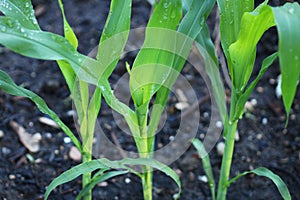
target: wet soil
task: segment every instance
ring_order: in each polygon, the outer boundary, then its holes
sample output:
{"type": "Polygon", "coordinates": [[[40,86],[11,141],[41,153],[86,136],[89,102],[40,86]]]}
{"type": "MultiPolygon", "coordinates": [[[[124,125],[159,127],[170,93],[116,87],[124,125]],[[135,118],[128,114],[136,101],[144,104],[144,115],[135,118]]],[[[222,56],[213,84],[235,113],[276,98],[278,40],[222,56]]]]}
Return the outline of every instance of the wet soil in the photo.
{"type": "MultiPolygon", "coordinates": [[[[69,157],[69,152],[72,144],[68,142],[64,133],[57,129],[40,123],[38,119],[43,116],[31,102],[25,99],[11,96],[0,90],[0,129],[4,134],[0,141],[0,199],[14,200],[21,199],[32,200],[43,199],[44,190],[54,178],[78,163],[69,157]],[[31,153],[23,146],[18,137],[9,124],[12,119],[24,127],[28,133],[33,134],[39,132],[42,136],[40,143],[41,149],[36,153],[31,153]]],[[[244,171],[249,170],[262,166],[267,167],[280,176],[287,184],[293,199],[300,199],[300,120],[299,89],[292,108],[289,125],[285,128],[286,117],[281,99],[276,96],[277,77],[280,73],[278,62],[266,72],[250,99],[254,105],[240,122],[238,126],[239,132],[239,138],[236,143],[231,172],[232,176],[244,171]]],[[[35,92],[45,99],[48,104],[75,133],[76,131],[73,118],[70,114],[72,110],[72,104],[66,84],[55,62],[24,58],[0,46],[0,68],[8,73],[16,82],[35,92]]],[[[110,0],[74,0],[65,2],[67,16],[79,39],[79,51],[86,55],[97,46],[109,8],[110,0]]],[[[183,189],[181,199],[186,200],[205,200],[211,199],[208,185],[203,180],[204,172],[195,149],[191,146],[185,153],[170,166],[180,175],[183,189]]],[[[251,199],[256,200],[270,199],[276,200],[281,198],[275,186],[268,179],[251,175],[240,179],[229,188],[228,195],[229,200],[251,199]]],[[[135,176],[129,174],[114,178],[95,188],[93,192],[94,199],[142,199],[141,181],[135,176]]],[[[207,98],[208,92],[204,81],[196,70],[188,64],[182,72],[197,93],[197,98],[202,102],[199,106],[200,112],[199,129],[196,137],[202,137],[210,124],[211,105],[209,100],[202,100],[207,98]]],[[[37,17],[42,29],[60,34],[62,34],[62,28],[61,15],[56,1],[33,0],[34,7],[37,11],[37,17]]],[[[135,150],[133,140],[119,129],[113,120],[111,112],[106,104],[102,102],[99,122],[108,138],[116,141],[126,150],[135,150]]],[[[178,99],[172,93],[167,108],[168,118],[161,131],[157,136],[156,147],[160,147],[170,143],[178,128],[178,116],[182,113],[174,107],[178,99]]],[[[160,172],[154,172],[154,199],[172,199],[172,195],[177,191],[176,185],[168,178],[160,172]]],[[[150,5],[145,0],[133,0],[132,28],[145,27],[151,11],[150,5]]],[[[60,186],[51,194],[50,199],[75,199],[81,187],[81,179],[60,186]]],[[[263,39],[258,48],[258,63],[265,57],[276,50],[276,30],[272,28],[263,39]]],[[[125,72],[124,61],[132,62],[135,52],[126,56],[110,79],[112,84],[116,83],[125,72]]],[[[221,158],[214,147],[210,154],[215,177],[218,177],[221,158]]],[[[210,23],[213,29],[215,16],[211,16],[210,23]]],[[[256,74],[259,68],[253,70],[256,74]]],[[[281,2],[271,1],[275,4],[281,2]]]]}

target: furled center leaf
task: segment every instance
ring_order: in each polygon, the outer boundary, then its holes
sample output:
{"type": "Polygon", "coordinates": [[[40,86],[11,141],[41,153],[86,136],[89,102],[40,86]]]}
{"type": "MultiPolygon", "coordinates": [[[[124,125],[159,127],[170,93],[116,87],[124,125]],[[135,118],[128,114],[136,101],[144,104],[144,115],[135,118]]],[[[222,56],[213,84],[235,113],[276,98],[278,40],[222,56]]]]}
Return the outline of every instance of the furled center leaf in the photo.
{"type": "Polygon", "coordinates": [[[135,60],[131,74],[130,81],[130,87],[134,102],[137,107],[149,101],[151,97],[157,90],[168,76],[168,72],[165,73],[165,67],[170,68],[172,67],[174,57],[174,53],[166,51],[165,49],[173,50],[175,45],[172,35],[170,32],[175,31],[181,18],[181,0],[162,0],[157,4],[155,5],[153,13],[146,30],[146,36],[144,44],[137,57],[135,60]],[[145,48],[153,43],[156,44],[156,48],[145,48]],[[151,81],[158,78],[160,83],[154,83],[151,81]],[[146,82],[143,80],[145,79],[149,80],[146,82]]]}

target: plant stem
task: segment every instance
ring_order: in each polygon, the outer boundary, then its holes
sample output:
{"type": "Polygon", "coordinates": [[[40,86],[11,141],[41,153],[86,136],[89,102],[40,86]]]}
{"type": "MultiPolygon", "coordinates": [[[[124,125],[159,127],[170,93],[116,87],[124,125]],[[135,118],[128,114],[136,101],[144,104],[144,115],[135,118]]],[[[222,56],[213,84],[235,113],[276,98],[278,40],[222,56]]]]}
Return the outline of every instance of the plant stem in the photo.
{"type": "Polygon", "coordinates": [[[233,156],[234,147],[236,130],[237,128],[238,120],[231,123],[228,123],[228,127],[226,136],[224,154],[222,160],[220,176],[218,187],[217,200],[224,200],[226,199],[227,187],[227,183],[229,178],[231,165],[233,156]]]}
{"type": "MultiPolygon", "coordinates": [[[[91,182],[91,173],[85,173],[87,174],[83,174],[82,179],[82,188],[83,188],[88,184],[91,182]]],[[[90,161],[91,161],[92,155],[91,157],[91,153],[89,153],[85,152],[83,155],[83,160],[82,162],[84,163],[90,161]]],[[[92,200],[92,193],[90,189],[84,197],[84,200],[92,200]]]]}
{"type": "Polygon", "coordinates": [[[152,200],[152,177],[153,175],[151,167],[144,166],[143,169],[144,173],[143,171],[143,177],[142,181],[143,191],[144,200],[152,200]]]}
{"type": "MultiPolygon", "coordinates": [[[[141,113],[139,109],[137,112],[137,116],[139,125],[140,138],[141,139],[137,140],[139,148],[139,156],[142,158],[151,158],[152,156],[153,143],[152,136],[149,136],[147,130],[147,118],[144,117],[148,115],[148,110],[143,110],[141,113]],[[148,144],[151,143],[150,145],[148,144]]],[[[142,169],[143,175],[142,180],[142,184],[144,200],[152,200],[152,181],[153,175],[152,168],[148,166],[143,166],[142,169]]]]}

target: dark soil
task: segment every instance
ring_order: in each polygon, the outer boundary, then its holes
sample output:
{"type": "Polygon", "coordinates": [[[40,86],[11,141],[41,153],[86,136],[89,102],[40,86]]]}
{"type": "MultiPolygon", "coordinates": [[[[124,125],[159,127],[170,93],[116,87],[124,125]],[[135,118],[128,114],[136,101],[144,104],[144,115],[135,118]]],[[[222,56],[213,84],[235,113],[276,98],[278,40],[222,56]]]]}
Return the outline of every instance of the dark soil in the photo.
{"type": "MultiPolygon", "coordinates": [[[[65,135],[60,130],[41,124],[37,119],[43,115],[38,110],[29,100],[8,95],[0,91],[0,130],[4,132],[4,136],[0,140],[0,199],[14,200],[21,199],[42,199],[45,189],[54,178],[78,163],[70,159],[68,153],[73,144],[64,142],[65,135]],[[22,144],[8,123],[12,120],[16,121],[32,134],[39,132],[42,136],[41,147],[37,153],[30,153],[22,144]]],[[[250,99],[257,99],[257,104],[239,123],[239,140],[237,140],[231,172],[232,176],[244,171],[262,166],[267,167],[280,176],[287,184],[293,199],[300,199],[300,122],[299,90],[294,101],[288,126],[285,128],[286,115],[281,101],[275,94],[276,80],[280,72],[277,63],[265,74],[250,99]]],[[[45,99],[48,104],[72,130],[76,131],[73,119],[67,112],[73,109],[66,84],[55,62],[28,59],[11,52],[0,46],[0,63],[1,69],[9,73],[16,82],[37,93],[45,99]]],[[[87,55],[98,43],[109,9],[110,0],[74,0],[65,2],[67,16],[79,39],[79,51],[87,55]]],[[[194,148],[190,147],[171,167],[180,175],[183,189],[181,199],[188,200],[198,200],[211,199],[208,185],[197,178],[204,174],[201,163],[194,148]]],[[[232,200],[249,199],[257,200],[270,199],[275,200],[281,198],[276,188],[271,181],[265,178],[249,175],[240,179],[229,188],[228,199],[232,200]]],[[[104,185],[95,188],[93,193],[94,199],[142,199],[141,181],[133,175],[124,175],[110,180],[104,185]]],[[[39,10],[38,19],[43,30],[62,34],[62,24],[61,15],[56,1],[33,0],[34,7],[39,10]]],[[[110,139],[112,133],[116,135],[120,144],[125,149],[130,150],[135,149],[132,139],[125,135],[117,128],[107,104],[103,103],[100,114],[101,118],[100,123],[110,139]]],[[[157,137],[157,146],[164,145],[170,142],[170,136],[175,134],[178,127],[177,116],[181,113],[174,108],[175,98],[171,95],[167,110],[169,117],[164,127],[157,137]]],[[[177,191],[176,185],[168,178],[160,172],[154,172],[154,199],[172,199],[172,195],[177,191]]],[[[151,8],[145,0],[134,0],[133,6],[132,27],[144,27],[150,14],[151,8]]],[[[50,199],[75,199],[81,187],[81,179],[60,186],[51,194],[50,199]]],[[[183,73],[197,92],[197,96],[200,100],[206,97],[208,93],[204,82],[196,71],[187,65],[183,73]]],[[[260,44],[258,51],[258,62],[276,50],[276,29],[269,31],[260,44]]],[[[205,133],[209,124],[210,108],[210,102],[206,101],[200,105],[201,116],[198,134],[205,133]]],[[[210,154],[215,176],[218,177],[221,159],[214,148],[210,154]]],[[[125,71],[123,62],[110,78],[114,84],[125,71]]],[[[124,59],[132,62],[130,55],[124,59]]],[[[214,20],[214,16],[209,20],[214,20]]]]}

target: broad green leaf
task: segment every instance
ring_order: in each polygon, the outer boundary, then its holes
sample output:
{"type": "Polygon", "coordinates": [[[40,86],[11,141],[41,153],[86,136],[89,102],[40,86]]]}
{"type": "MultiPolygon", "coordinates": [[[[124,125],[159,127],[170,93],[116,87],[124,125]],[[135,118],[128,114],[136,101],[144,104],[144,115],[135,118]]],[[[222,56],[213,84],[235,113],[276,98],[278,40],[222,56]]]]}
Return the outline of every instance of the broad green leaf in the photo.
{"type": "Polygon", "coordinates": [[[38,108],[41,112],[50,116],[61,128],[71,139],[72,141],[79,150],[82,151],[82,149],[79,141],[70,130],[59,118],[47,105],[44,100],[34,93],[22,87],[16,85],[10,77],[4,71],[0,70],[0,88],[4,90],[6,92],[12,95],[25,97],[28,98],[35,103],[38,108]]]}
{"type": "Polygon", "coordinates": [[[176,47],[173,51],[176,55],[174,59],[173,69],[171,72],[163,87],[162,87],[157,91],[155,104],[159,106],[154,107],[155,111],[156,112],[152,112],[149,125],[149,135],[154,135],[163,109],[166,104],[169,93],[172,86],[176,80],[186,60],[192,46],[194,39],[199,36],[203,32],[206,25],[205,21],[214,5],[215,1],[193,1],[183,1],[184,10],[186,14],[184,18],[180,24],[178,28],[178,33],[174,34],[174,32],[168,35],[175,35],[176,37],[172,41],[176,41],[176,47]]]}
{"type": "Polygon", "coordinates": [[[235,88],[237,93],[239,93],[243,91],[250,78],[253,69],[256,56],[256,46],[258,42],[261,38],[264,32],[271,27],[275,25],[273,14],[270,6],[264,4],[260,4],[252,13],[245,12],[242,18],[239,35],[236,42],[230,45],[229,50],[230,58],[232,63],[231,76],[234,88],[235,88]]]}
{"type": "Polygon", "coordinates": [[[88,191],[92,190],[98,183],[105,181],[114,177],[128,173],[128,171],[111,171],[104,173],[93,178],[90,183],[83,188],[78,195],[77,194],[76,200],[80,200],[81,199],[86,195],[88,191]]]}
{"type": "Polygon", "coordinates": [[[33,30],[40,30],[40,28],[34,14],[34,12],[32,4],[30,0],[1,0],[0,3],[0,11],[7,16],[19,21],[19,23],[24,27],[33,30]]]}
{"type": "Polygon", "coordinates": [[[284,6],[272,8],[278,32],[279,38],[279,44],[278,49],[279,57],[282,79],[282,83],[281,87],[283,100],[287,115],[289,115],[290,109],[295,95],[300,73],[300,28],[299,24],[300,18],[300,7],[298,3],[286,3],[284,6]]]}
{"type": "Polygon", "coordinates": [[[212,169],[210,161],[209,154],[207,153],[203,144],[200,140],[196,139],[193,139],[192,143],[197,150],[202,162],[203,169],[208,178],[208,182],[211,190],[212,198],[214,200],[215,200],[215,183],[212,169]]]}
{"type": "MultiPolygon", "coordinates": [[[[68,22],[65,15],[62,0],[58,0],[59,6],[60,7],[63,19],[64,29],[64,35],[65,37],[76,50],[78,46],[78,41],[76,36],[68,22]]],[[[76,75],[70,64],[66,62],[62,61],[57,61],[58,64],[60,68],[70,90],[72,93],[72,91],[74,87],[74,83],[76,78],[76,75]]]]}
{"type": "Polygon", "coordinates": [[[244,113],[244,109],[246,101],[250,98],[249,97],[256,86],[258,82],[266,71],[268,69],[278,56],[278,53],[275,53],[271,55],[264,59],[259,73],[255,79],[255,80],[251,82],[251,83],[247,88],[243,94],[238,98],[236,105],[234,117],[230,119],[233,121],[237,120],[242,117],[243,113],[244,113]]]}
{"type": "Polygon", "coordinates": [[[47,188],[44,199],[47,199],[49,195],[57,186],[73,180],[79,176],[83,174],[89,173],[94,171],[98,169],[106,170],[110,169],[127,170],[132,173],[140,177],[142,176],[137,172],[129,166],[135,165],[140,166],[140,165],[149,166],[157,169],[164,173],[174,180],[179,188],[179,192],[178,195],[180,195],[181,189],[181,184],[180,180],[178,176],[172,169],[165,165],[153,159],[149,159],[141,158],[136,159],[126,158],[122,160],[115,161],[111,161],[105,158],[101,158],[103,159],[93,160],[88,162],[82,163],[66,171],[59,176],[53,180],[47,188]]]}
{"type": "Polygon", "coordinates": [[[229,46],[237,40],[240,30],[241,20],[244,13],[245,12],[249,12],[253,10],[254,6],[254,0],[217,0],[218,6],[220,10],[220,26],[221,42],[223,49],[225,55],[227,59],[228,69],[229,67],[230,74],[232,74],[232,69],[230,57],[229,52],[229,46]]]}
{"type": "Polygon", "coordinates": [[[283,180],[277,175],[272,172],[272,171],[268,169],[263,167],[260,167],[251,171],[247,171],[236,176],[229,181],[227,187],[241,177],[251,173],[254,173],[259,176],[263,176],[268,178],[271,179],[276,186],[281,195],[284,200],[291,200],[291,196],[287,187],[283,180]]]}
{"type": "Polygon", "coordinates": [[[129,33],[130,25],[131,12],[131,8],[132,0],[112,0],[111,3],[110,10],[100,41],[98,49],[97,58],[101,64],[99,67],[105,66],[104,78],[108,78],[109,77],[117,64],[126,44],[129,33]]]}
{"type": "Polygon", "coordinates": [[[63,37],[52,33],[26,29],[27,28],[23,28],[19,22],[9,17],[0,16],[0,43],[10,49],[24,56],[40,59],[47,60],[62,60],[66,61],[71,64],[72,68],[80,79],[85,81],[96,85],[102,74],[103,74],[104,68],[98,68],[98,62],[77,52],[68,41],[63,37]]]}
{"type": "Polygon", "coordinates": [[[50,194],[56,187],[60,185],[68,182],[73,180],[79,176],[93,171],[99,169],[106,169],[110,167],[108,167],[97,160],[93,160],[91,161],[79,164],[64,172],[52,181],[48,187],[47,188],[44,196],[44,200],[48,199],[48,198],[50,194]]]}
{"type": "MultiPolygon", "coordinates": [[[[175,46],[174,41],[170,40],[171,35],[169,33],[176,29],[179,23],[181,16],[181,0],[162,0],[154,6],[154,10],[152,15],[147,26],[144,44],[136,58],[131,72],[130,81],[130,88],[135,105],[137,109],[144,104],[148,104],[152,96],[162,84],[155,84],[151,83],[151,80],[157,78],[156,72],[159,72],[161,66],[172,67],[174,56],[174,54],[163,49],[174,49],[175,46]],[[154,45],[157,45],[156,48],[148,48],[154,45]],[[144,81],[143,82],[144,78],[150,81],[148,82],[144,81]],[[142,67],[142,70],[136,69],[142,67]],[[142,83],[138,82],[143,81],[142,83]]],[[[162,75],[164,73],[158,73],[161,75],[158,78],[162,82],[164,81],[168,74],[162,75]]]]}

